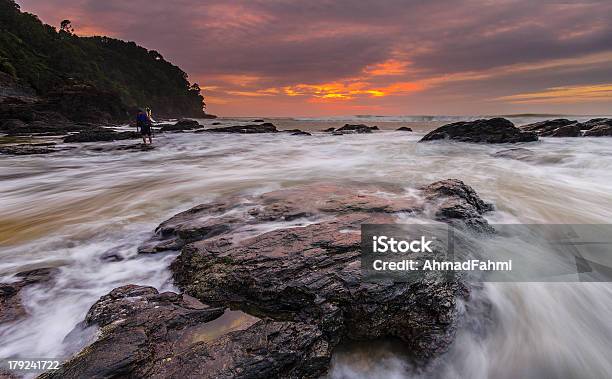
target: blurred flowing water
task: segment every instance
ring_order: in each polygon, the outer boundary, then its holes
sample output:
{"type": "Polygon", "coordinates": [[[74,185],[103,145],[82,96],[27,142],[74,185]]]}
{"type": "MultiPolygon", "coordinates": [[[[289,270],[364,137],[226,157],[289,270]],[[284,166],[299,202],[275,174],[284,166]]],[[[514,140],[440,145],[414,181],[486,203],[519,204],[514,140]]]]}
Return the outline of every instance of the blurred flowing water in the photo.
{"type": "MultiPolygon", "coordinates": [[[[116,151],[111,148],[133,142],[87,144],[46,156],[0,157],[0,281],[12,281],[15,273],[42,267],[58,267],[61,271],[51,283],[31,286],[22,293],[29,316],[15,323],[0,325],[0,357],[67,357],[84,346],[86,339],[65,338],[98,298],[118,286],[129,283],[152,285],[162,290],[174,290],[168,266],[176,254],[138,256],[135,251],[160,222],[182,210],[222,195],[239,194],[247,195],[318,180],[342,182],[352,180],[396,183],[410,189],[441,179],[458,178],[473,186],[483,199],[493,202],[498,210],[489,216],[491,222],[604,224],[612,221],[612,145],[609,138],[558,138],[522,145],[534,152],[528,161],[493,157],[494,152],[515,146],[491,146],[448,143],[416,144],[425,131],[441,123],[436,120],[384,120],[378,125],[387,130],[371,134],[335,136],[321,133],[308,137],[280,133],[272,135],[239,135],[176,133],[156,136],[154,151],[116,151]],[[391,131],[401,125],[414,127],[415,133],[391,131]],[[112,262],[103,258],[113,254],[126,259],[112,262]]],[[[474,291],[471,301],[462,305],[466,320],[449,352],[423,371],[410,366],[396,347],[385,343],[349,349],[336,353],[329,376],[333,378],[544,378],[603,378],[612,376],[612,322],[612,286],[607,283],[489,283],[474,291]],[[483,296],[491,305],[490,313],[470,305],[483,296]]],[[[343,124],[338,120],[283,120],[273,121],[283,128],[318,130],[343,124]]],[[[235,120],[221,120],[229,125],[235,120]]]]}

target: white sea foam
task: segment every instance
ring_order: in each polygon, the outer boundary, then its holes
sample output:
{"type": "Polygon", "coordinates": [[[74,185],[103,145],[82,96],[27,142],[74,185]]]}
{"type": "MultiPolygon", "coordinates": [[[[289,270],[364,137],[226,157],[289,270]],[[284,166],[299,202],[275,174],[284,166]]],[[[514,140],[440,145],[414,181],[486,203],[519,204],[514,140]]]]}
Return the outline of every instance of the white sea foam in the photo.
{"type": "MultiPolygon", "coordinates": [[[[92,152],[92,146],[112,146],[128,142],[81,145],[76,149],[44,156],[4,157],[0,159],[0,213],[3,219],[0,229],[0,280],[9,281],[16,272],[38,267],[56,266],[62,269],[55,282],[27,288],[24,296],[29,317],[17,323],[0,326],[0,357],[61,357],[78,349],[85,341],[64,340],[65,336],[80,322],[90,306],[112,288],[129,283],[154,285],[162,290],[173,289],[167,267],[174,255],[136,256],[136,247],[150,236],[156,225],[179,211],[222,195],[247,195],[296,184],[323,181],[393,182],[409,189],[440,179],[455,177],[474,187],[484,199],[494,202],[498,211],[489,217],[494,221],[525,223],[609,223],[612,218],[612,145],[609,138],[546,139],[522,146],[533,150],[535,159],[526,161],[492,157],[493,152],[513,146],[485,146],[443,142],[417,145],[420,133],[381,132],[365,135],[332,136],[325,134],[303,137],[285,135],[164,134],[155,138],[157,149],[150,152],[92,152]],[[119,262],[105,262],[100,259],[111,251],[127,259],[119,262]]],[[[417,372],[390,348],[384,361],[359,364],[369,356],[348,351],[337,356],[329,376],[336,378],[372,377],[493,378],[518,377],[610,377],[612,367],[607,354],[612,348],[612,324],[608,320],[612,307],[612,287],[608,284],[488,284],[473,297],[483,296],[492,304],[495,320],[484,319],[483,313],[466,303],[466,324],[459,332],[454,346],[428,372],[417,372]]],[[[309,121],[294,121],[296,127],[309,121]]]]}

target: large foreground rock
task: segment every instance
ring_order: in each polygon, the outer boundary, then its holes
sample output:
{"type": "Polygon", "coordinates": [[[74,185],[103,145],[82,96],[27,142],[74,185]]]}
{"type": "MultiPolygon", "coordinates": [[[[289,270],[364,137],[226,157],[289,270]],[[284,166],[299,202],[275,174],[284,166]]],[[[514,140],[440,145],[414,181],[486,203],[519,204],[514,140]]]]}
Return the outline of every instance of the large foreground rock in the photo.
{"type": "Polygon", "coordinates": [[[471,230],[482,230],[489,227],[482,215],[493,207],[480,199],[472,188],[457,179],[447,179],[419,188],[413,194],[396,185],[353,183],[315,183],[269,192],[253,197],[230,197],[194,207],[171,218],[158,227],[156,237],[140,248],[142,254],[183,249],[172,267],[175,282],[186,294],[161,293],[146,287],[123,287],[100,299],[88,313],[85,324],[102,326],[100,339],[50,376],[66,378],[99,377],[309,378],[319,377],[327,370],[333,348],[344,341],[397,337],[408,347],[416,363],[424,363],[447,349],[453,339],[459,317],[458,300],[468,295],[469,289],[459,276],[449,278],[444,273],[429,272],[411,282],[397,283],[392,281],[366,282],[362,280],[360,226],[365,223],[392,223],[402,214],[460,224],[471,230]],[[240,329],[210,337],[201,330],[229,305],[257,318],[240,329]]]}
{"type": "Polygon", "coordinates": [[[240,201],[228,200],[199,206],[180,214],[161,224],[158,230],[161,240],[155,245],[145,247],[147,252],[183,247],[181,254],[172,266],[176,282],[185,292],[209,304],[232,304],[248,312],[275,319],[301,321],[318,325],[330,343],[335,344],[345,338],[358,340],[394,336],[402,339],[411,347],[415,356],[424,359],[444,350],[452,339],[456,317],[456,300],[466,289],[460,281],[444,281],[434,273],[415,283],[366,283],[361,281],[360,254],[360,225],[368,223],[394,223],[396,214],[407,213],[449,222],[455,222],[482,230],[489,226],[481,215],[493,208],[482,201],[470,187],[457,180],[447,180],[434,183],[421,189],[422,198],[408,197],[399,187],[356,184],[333,185],[321,183],[267,193],[257,198],[240,201]],[[251,233],[252,229],[267,230],[266,224],[303,221],[305,225],[275,229],[261,233],[251,233]]]}
{"type": "Polygon", "coordinates": [[[512,143],[538,141],[537,135],[532,132],[525,132],[514,126],[512,122],[503,118],[493,118],[464,122],[458,122],[444,125],[434,130],[423,137],[420,142],[449,139],[462,142],[481,143],[512,143]]]}
{"type": "Polygon", "coordinates": [[[42,375],[42,378],[109,378],[113,377],[166,378],[263,378],[283,377],[290,378],[304,377],[315,378],[325,371],[331,352],[330,346],[325,342],[316,326],[302,323],[252,319],[236,330],[217,336],[215,330],[206,330],[206,323],[219,318],[225,309],[209,307],[188,296],[170,292],[160,293],[152,287],[129,285],[114,290],[94,304],[87,314],[84,327],[98,325],[101,329],[98,340],[64,365],[60,370],[42,375]]]}
{"type": "Polygon", "coordinates": [[[542,137],[577,137],[581,136],[581,126],[577,121],[565,119],[556,119],[552,120],[547,120],[521,126],[520,129],[524,131],[533,132],[542,137]]]}

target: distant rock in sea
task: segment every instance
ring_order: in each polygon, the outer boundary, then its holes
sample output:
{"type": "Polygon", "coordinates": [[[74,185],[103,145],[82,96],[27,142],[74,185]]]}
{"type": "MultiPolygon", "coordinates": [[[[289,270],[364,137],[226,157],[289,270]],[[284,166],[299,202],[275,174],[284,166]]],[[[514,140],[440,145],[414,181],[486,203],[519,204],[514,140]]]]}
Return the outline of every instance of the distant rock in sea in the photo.
{"type": "Polygon", "coordinates": [[[228,133],[249,134],[270,133],[274,133],[279,132],[273,124],[266,122],[267,123],[259,124],[240,125],[234,126],[224,127],[208,129],[199,130],[196,132],[219,133],[228,133]]]}
{"type": "Polygon", "coordinates": [[[192,130],[197,129],[202,127],[196,120],[183,119],[174,124],[165,124],[159,125],[161,132],[181,131],[188,130],[192,130]]]}
{"type": "Polygon", "coordinates": [[[419,142],[423,142],[448,139],[461,142],[480,143],[506,143],[529,142],[538,140],[538,136],[532,132],[525,132],[514,126],[512,122],[503,118],[494,118],[490,119],[482,119],[473,121],[459,122],[444,125],[425,135],[419,142]]]}
{"type": "Polygon", "coordinates": [[[555,119],[553,120],[548,120],[525,125],[520,127],[521,130],[535,133],[541,137],[577,137],[581,136],[581,128],[579,123],[575,120],[561,119],[555,119]]]}

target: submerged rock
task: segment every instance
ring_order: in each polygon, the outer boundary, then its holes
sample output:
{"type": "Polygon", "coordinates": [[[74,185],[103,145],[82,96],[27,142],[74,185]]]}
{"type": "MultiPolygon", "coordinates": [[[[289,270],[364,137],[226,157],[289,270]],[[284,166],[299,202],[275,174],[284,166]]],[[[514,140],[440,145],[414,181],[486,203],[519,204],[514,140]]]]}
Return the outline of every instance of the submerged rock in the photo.
{"type": "Polygon", "coordinates": [[[561,119],[555,119],[553,120],[547,120],[521,126],[520,129],[526,131],[533,132],[542,137],[577,137],[581,136],[581,128],[579,123],[575,120],[561,119]]]}
{"type": "Polygon", "coordinates": [[[79,132],[79,133],[70,135],[64,138],[64,142],[69,143],[99,142],[106,142],[119,140],[134,139],[141,138],[141,135],[139,133],[131,131],[119,132],[109,129],[103,128],[96,128],[79,132]]]}
{"type": "Polygon", "coordinates": [[[181,131],[186,130],[192,130],[197,129],[202,127],[197,121],[193,120],[184,119],[179,121],[175,124],[167,124],[157,125],[161,127],[160,130],[162,132],[181,131]]]}
{"type": "Polygon", "coordinates": [[[60,269],[55,268],[42,268],[19,273],[15,277],[16,281],[12,283],[6,283],[0,284],[0,324],[17,320],[25,316],[26,312],[22,304],[21,297],[21,291],[25,288],[31,285],[50,282],[60,269]]]}
{"type": "Polygon", "coordinates": [[[401,127],[395,130],[397,131],[401,131],[412,132],[413,130],[409,127],[401,127]]]}
{"type": "Polygon", "coordinates": [[[275,126],[271,123],[267,123],[259,124],[241,125],[225,127],[217,128],[206,129],[197,131],[198,132],[206,132],[229,133],[249,134],[270,133],[274,133],[278,132],[275,126]]]}
{"type": "Polygon", "coordinates": [[[524,148],[514,148],[508,149],[501,150],[491,155],[494,157],[501,158],[506,158],[520,160],[530,160],[534,158],[535,152],[531,150],[524,148]]]}
{"type": "Polygon", "coordinates": [[[462,142],[479,143],[511,143],[537,141],[538,137],[535,133],[522,131],[507,119],[501,118],[494,118],[490,119],[483,119],[472,121],[451,123],[440,127],[434,130],[423,137],[420,142],[448,139],[462,142]]]}
{"type": "Polygon", "coordinates": [[[288,130],[283,130],[280,132],[289,133],[292,135],[298,135],[311,136],[312,134],[308,132],[304,131],[303,131],[300,129],[292,129],[288,130]]]}
{"type": "Polygon", "coordinates": [[[332,127],[328,128],[322,131],[325,132],[334,132],[336,129],[332,127]]]}
{"type": "Polygon", "coordinates": [[[338,130],[333,131],[335,135],[347,134],[351,134],[355,133],[359,134],[364,133],[370,133],[375,130],[379,130],[380,129],[376,126],[370,127],[366,125],[362,124],[346,124],[342,127],[337,129],[338,130]]]}
{"type": "Polygon", "coordinates": [[[47,154],[59,151],[58,150],[48,145],[28,144],[20,144],[18,145],[0,146],[0,154],[13,155],[32,155],[47,154]]]}
{"type": "Polygon", "coordinates": [[[85,326],[98,325],[102,330],[97,341],[62,366],[60,370],[44,374],[40,378],[146,377],[151,378],[187,377],[210,378],[256,378],[279,377],[294,378],[298,377],[315,378],[324,373],[331,354],[330,346],[325,342],[322,333],[316,326],[298,322],[263,320],[255,319],[238,329],[217,336],[205,334],[206,323],[220,317],[225,309],[209,307],[188,296],[169,292],[159,294],[153,287],[129,285],[111,291],[92,306],[85,319],[85,326]]]}

